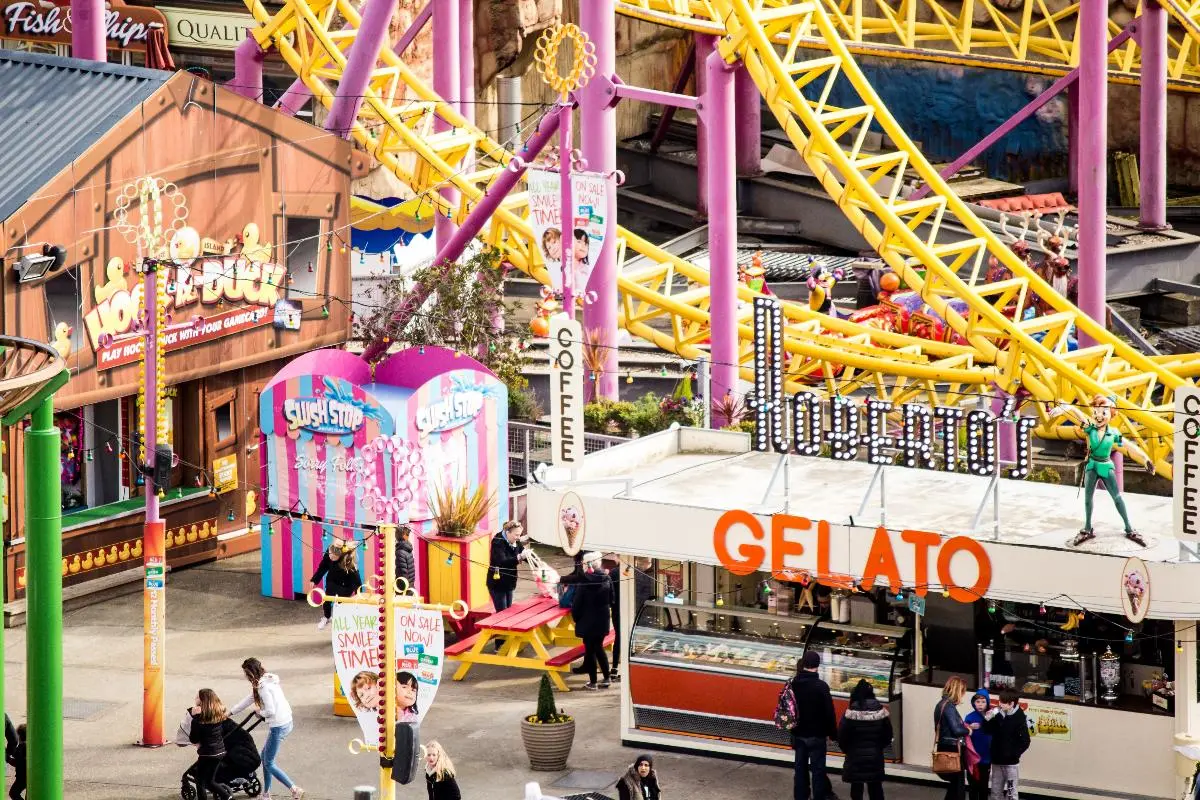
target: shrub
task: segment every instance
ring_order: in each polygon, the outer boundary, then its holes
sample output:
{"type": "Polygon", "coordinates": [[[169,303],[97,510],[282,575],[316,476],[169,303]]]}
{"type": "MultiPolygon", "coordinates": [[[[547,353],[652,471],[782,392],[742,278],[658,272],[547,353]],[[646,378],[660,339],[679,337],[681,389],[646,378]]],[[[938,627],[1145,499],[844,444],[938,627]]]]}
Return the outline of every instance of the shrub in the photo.
{"type": "Polygon", "coordinates": [[[556,709],[551,682],[548,675],[543,673],[539,687],[536,713],[526,718],[530,723],[541,724],[552,724],[569,722],[572,718],[560,709],[556,709]]]}

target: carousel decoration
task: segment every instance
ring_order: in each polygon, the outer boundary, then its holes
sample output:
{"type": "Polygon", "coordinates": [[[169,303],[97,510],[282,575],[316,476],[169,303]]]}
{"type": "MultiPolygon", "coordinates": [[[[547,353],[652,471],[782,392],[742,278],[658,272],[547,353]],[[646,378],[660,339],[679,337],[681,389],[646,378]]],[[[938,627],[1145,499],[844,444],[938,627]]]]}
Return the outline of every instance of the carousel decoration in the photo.
{"type": "Polygon", "coordinates": [[[810,259],[809,268],[810,273],[807,282],[809,290],[809,307],[815,312],[829,315],[839,318],[845,317],[838,310],[833,302],[833,291],[837,283],[845,278],[845,272],[840,268],[833,268],[810,259]]]}
{"type": "Polygon", "coordinates": [[[762,251],[758,251],[753,254],[750,264],[738,264],[738,281],[755,292],[770,296],[775,296],[765,281],[766,270],[763,264],[762,251]]]}
{"type": "Polygon", "coordinates": [[[535,306],[535,314],[530,322],[530,328],[533,335],[539,338],[545,338],[549,336],[551,318],[560,313],[558,301],[555,294],[550,287],[542,286],[539,299],[535,306]]]}

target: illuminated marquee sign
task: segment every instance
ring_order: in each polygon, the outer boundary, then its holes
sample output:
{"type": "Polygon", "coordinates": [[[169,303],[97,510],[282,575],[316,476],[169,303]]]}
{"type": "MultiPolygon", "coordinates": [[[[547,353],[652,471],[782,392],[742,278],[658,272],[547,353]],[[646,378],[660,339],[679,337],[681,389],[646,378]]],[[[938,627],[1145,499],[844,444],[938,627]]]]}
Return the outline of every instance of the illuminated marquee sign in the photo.
{"type": "MultiPolygon", "coordinates": [[[[986,410],[907,403],[896,408],[892,402],[876,398],[861,401],[839,396],[826,402],[813,392],[798,392],[789,399],[784,397],[782,316],[777,299],[760,297],[754,300],[755,382],[753,404],[756,426],[752,444],[755,451],[818,456],[826,445],[832,459],[854,461],[865,450],[867,462],[874,465],[895,465],[897,452],[903,466],[956,472],[964,460],[970,474],[989,477],[997,471],[998,427],[1002,420],[986,410]],[[887,419],[898,412],[902,423],[895,436],[888,433],[887,419]],[[959,451],[959,437],[965,426],[965,454],[959,451]]],[[[1030,471],[1032,430],[1038,422],[1034,417],[1016,417],[1017,462],[1010,476],[1023,479],[1030,471]]],[[[1010,396],[1001,417],[1008,418],[1015,409],[1015,401],[1010,396]]]]}
{"type": "Polygon", "coordinates": [[[477,391],[459,391],[429,406],[417,408],[415,424],[418,430],[423,433],[446,431],[463,425],[474,419],[483,409],[484,395],[477,391]]]}

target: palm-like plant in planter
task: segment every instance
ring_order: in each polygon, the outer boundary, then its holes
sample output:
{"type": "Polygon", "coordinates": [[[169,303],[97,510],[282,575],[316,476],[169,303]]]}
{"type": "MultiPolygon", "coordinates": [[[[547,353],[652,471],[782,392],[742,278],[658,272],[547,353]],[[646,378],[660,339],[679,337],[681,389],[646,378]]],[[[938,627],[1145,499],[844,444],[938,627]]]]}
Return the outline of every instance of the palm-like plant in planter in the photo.
{"type": "Polygon", "coordinates": [[[560,709],[556,709],[552,686],[548,675],[543,674],[540,683],[536,713],[523,718],[521,724],[522,740],[534,771],[564,771],[572,745],[575,729],[575,720],[560,709]]]}
{"type": "Polygon", "coordinates": [[[437,486],[433,492],[433,519],[437,528],[438,535],[446,537],[467,537],[472,535],[481,521],[485,519],[496,499],[496,492],[487,493],[482,484],[473,491],[469,491],[465,488],[456,488],[437,486]]]}

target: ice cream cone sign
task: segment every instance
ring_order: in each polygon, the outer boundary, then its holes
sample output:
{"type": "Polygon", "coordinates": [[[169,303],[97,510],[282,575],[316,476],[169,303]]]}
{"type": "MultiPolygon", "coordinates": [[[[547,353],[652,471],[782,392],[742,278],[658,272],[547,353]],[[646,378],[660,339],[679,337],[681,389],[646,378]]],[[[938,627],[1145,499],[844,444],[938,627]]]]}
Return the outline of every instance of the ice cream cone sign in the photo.
{"type": "Polygon", "coordinates": [[[560,544],[567,555],[574,555],[582,550],[585,542],[586,526],[583,503],[580,497],[573,492],[568,492],[560,502],[558,518],[560,544]]]}

